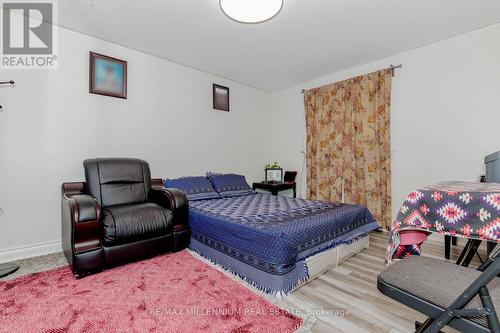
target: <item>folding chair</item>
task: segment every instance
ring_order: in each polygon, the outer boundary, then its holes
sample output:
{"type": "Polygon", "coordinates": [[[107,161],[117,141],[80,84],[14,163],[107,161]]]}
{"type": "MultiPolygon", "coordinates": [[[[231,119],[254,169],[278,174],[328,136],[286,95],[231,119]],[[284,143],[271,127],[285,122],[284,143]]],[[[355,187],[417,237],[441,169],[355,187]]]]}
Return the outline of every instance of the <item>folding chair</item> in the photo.
{"type": "Polygon", "coordinates": [[[495,308],[500,308],[500,279],[496,277],[500,272],[500,248],[498,244],[490,255],[487,261],[481,265],[480,270],[460,266],[450,262],[421,256],[411,256],[395,263],[378,275],[377,287],[381,293],[428,316],[427,320],[416,329],[416,333],[437,333],[447,325],[463,332],[489,332],[500,333],[500,326],[495,308]]]}

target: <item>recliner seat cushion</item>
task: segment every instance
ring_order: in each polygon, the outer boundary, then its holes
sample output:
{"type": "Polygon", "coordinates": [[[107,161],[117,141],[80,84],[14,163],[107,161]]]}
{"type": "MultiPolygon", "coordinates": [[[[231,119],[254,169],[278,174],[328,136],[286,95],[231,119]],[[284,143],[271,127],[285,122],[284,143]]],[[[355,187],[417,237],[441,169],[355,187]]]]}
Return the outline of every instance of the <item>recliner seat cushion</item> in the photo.
{"type": "Polygon", "coordinates": [[[171,211],[153,203],[147,203],[143,204],[125,205],[108,207],[103,210],[104,244],[106,246],[115,245],[169,234],[173,232],[173,216],[171,211]]]}

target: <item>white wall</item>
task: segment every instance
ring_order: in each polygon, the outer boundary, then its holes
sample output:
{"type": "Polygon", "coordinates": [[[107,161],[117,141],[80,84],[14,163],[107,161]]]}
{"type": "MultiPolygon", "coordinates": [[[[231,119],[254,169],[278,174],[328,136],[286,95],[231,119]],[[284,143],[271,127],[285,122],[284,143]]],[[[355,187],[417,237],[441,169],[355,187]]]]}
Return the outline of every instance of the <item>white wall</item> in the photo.
{"type": "Polygon", "coordinates": [[[271,94],[84,35],[62,29],[59,33],[59,68],[55,70],[1,70],[0,80],[16,80],[15,88],[0,87],[0,102],[4,110],[0,115],[0,206],[5,212],[0,217],[0,262],[19,257],[60,249],[60,184],[65,181],[79,181],[84,179],[82,161],[89,157],[120,156],[138,157],[149,161],[154,177],[175,177],[185,175],[201,175],[208,170],[232,171],[247,175],[249,182],[262,178],[264,164],[268,162],[268,120],[271,94]],[[124,100],[88,93],[88,64],[89,50],[128,61],[128,99],[124,100]],[[225,112],[212,110],[212,82],[230,87],[231,112],[225,112]]]}
{"type": "Polygon", "coordinates": [[[280,132],[273,132],[272,160],[280,161],[285,168],[300,170],[304,158],[300,152],[305,149],[305,126],[302,88],[308,89],[387,67],[391,64],[402,64],[403,68],[396,71],[393,82],[391,120],[393,216],[396,213],[407,194],[420,186],[446,180],[456,180],[475,181],[484,171],[484,156],[500,149],[500,42],[500,24],[430,45],[343,72],[334,74],[273,94],[273,122],[281,122],[280,132]]]}
{"type": "Polygon", "coordinates": [[[279,161],[285,169],[301,170],[305,145],[305,130],[302,88],[311,88],[382,68],[392,64],[403,64],[393,81],[392,116],[393,182],[393,213],[397,210],[408,192],[422,185],[444,180],[474,180],[484,172],[483,156],[500,148],[499,82],[500,78],[500,24],[303,84],[299,86],[271,94],[87,36],[65,30],[59,32],[59,69],[51,71],[37,70],[1,70],[1,80],[16,80],[16,88],[0,87],[0,103],[5,108],[0,114],[0,204],[5,213],[0,216],[0,262],[59,249],[60,233],[60,184],[64,181],[78,181],[83,179],[82,160],[89,157],[104,156],[132,156],[150,161],[153,176],[172,177],[201,174],[207,170],[235,171],[247,175],[249,182],[262,178],[262,166],[269,161],[279,161]],[[88,94],[88,54],[89,50],[128,60],[128,100],[88,94]],[[231,89],[231,113],[211,110],[211,83],[227,84],[231,89]]]}

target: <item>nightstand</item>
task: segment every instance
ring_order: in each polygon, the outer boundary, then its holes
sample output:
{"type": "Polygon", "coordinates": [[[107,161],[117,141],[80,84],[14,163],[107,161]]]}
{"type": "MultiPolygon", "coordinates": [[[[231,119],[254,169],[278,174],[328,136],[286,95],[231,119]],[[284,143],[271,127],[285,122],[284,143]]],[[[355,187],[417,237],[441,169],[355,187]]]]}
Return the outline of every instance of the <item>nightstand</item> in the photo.
{"type": "Polygon", "coordinates": [[[252,189],[258,189],[270,191],[272,195],[278,195],[279,192],[286,190],[293,190],[293,197],[296,198],[296,182],[256,182],[257,183],[253,183],[252,189]]]}

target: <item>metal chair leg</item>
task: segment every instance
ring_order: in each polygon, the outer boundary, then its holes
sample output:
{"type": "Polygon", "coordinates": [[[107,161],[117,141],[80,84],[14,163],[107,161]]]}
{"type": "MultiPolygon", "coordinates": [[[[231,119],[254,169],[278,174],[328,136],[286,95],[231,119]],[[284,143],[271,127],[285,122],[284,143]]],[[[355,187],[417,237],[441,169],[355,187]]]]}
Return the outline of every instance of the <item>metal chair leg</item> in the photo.
{"type": "Polygon", "coordinates": [[[463,259],[468,251],[471,245],[471,239],[469,239],[463,249],[459,256],[459,257],[456,262],[457,266],[458,265],[463,261],[463,259]]]}
{"type": "Polygon", "coordinates": [[[477,252],[477,250],[479,247],[481,243],[481,240],[472,240],[472,242],[470,248],[461,265],[467,267],[468,267],[474,256],[477,252]]]}
{"type": "MultiPolygon", "coordinates": [[[[421,333],[425,332],[434,321],[433,319],[429,317],[424,323],[421,323],[417,321],[415,323],[415,333],[421,333]]],[[[439,331],[439,333],[443,333],[445,332],[439,331]]]]}
{"type": "Polygon", "coordinates": [[[481,243],[481,240],[469,239],[466,245],[460,255],[456,263],[458,265],[466,266],[467,268],[474,256],[477,251],[478,248],[481,243]]]}
{"type": "Polygon", "coordinates": [[[489,242],[488,240],[487,245],[487,255],[491,255],[490,254],[496,246],[498,244],[494,242],[489,242]]]}
{"type": "Polygon", "coordinates": [[[496,333],[500,332],[500,326],[498,321],[498,317],[493,303],[490,295],[487,289],[488,288],[482,287],[479,292],[480,293],[480,297],[484,308],[488,311],[488,315],[487,316],[490,326],[491,332],[496,333]]]}
{"type": "Polygon", "coordinates": [[[446,235],[444,236],[445,252],[445,259],[449,260],[450,259],[451,245],[452,241],[452,237],[450,235],[446,235]]]}
{"type": "Polygon", "coordinates": [[[424,331],[425,331],[428,327],[433,321],[431,317],[427,318],[425,322],[423,323],[416,321],[415,324],[415,333],[420,333],[424,331]]]}

